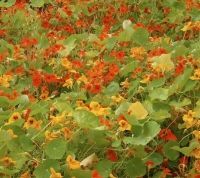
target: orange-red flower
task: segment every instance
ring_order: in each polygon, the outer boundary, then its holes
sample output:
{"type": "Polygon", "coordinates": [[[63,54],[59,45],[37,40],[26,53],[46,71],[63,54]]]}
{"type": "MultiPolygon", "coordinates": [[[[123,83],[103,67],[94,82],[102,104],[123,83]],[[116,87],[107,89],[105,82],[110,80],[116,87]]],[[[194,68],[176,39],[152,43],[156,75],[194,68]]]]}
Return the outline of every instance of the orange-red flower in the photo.
{"type": "Polygon", "coordinates": [[[97,170],[93,170],[92,173],[92,177],[90,178],[103,178],[97,170]]]}

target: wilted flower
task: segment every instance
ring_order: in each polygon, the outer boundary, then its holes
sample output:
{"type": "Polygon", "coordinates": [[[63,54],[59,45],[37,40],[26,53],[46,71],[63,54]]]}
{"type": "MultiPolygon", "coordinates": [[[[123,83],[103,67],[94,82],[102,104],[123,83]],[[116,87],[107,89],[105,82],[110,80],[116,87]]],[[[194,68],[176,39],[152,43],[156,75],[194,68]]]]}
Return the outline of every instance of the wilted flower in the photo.
{"type": "Polygon", "coordinates": [[[131,20],[124,20],[122,25],[123,29],[128,29],[126,28],[131,27],[132,23],[131,20]]]}

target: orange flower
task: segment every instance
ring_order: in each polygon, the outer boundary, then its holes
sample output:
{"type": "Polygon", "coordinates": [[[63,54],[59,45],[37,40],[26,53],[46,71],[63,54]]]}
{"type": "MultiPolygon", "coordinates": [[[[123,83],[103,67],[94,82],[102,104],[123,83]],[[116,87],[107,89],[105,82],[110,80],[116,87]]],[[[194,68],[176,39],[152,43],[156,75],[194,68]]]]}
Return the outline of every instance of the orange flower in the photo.
{"type": "Polygon", "coordinates": [[[27,171],[25,172],[19,176],[21,177],[19,178],[31,178],[31,176],[29,172],[27,171]]]}
{"type": "Polygon", "coordinates": [[[15,161],[11,158],[7,156],[6,156],[2,158],[1,157],[0,161],[5,167],[14,166],[16,163],[16,161],[15,161]]]}
{"type": "Polygon", "coordinates": [[[21,117],[20,113],[18,112],[14,112],[11,116],[8,121],[8,124],[10,124],[16,121],[17,119],[18,121],[21,117]]]}
{"type": "Polygon", "coordinates": [[[93,170],[95,171],[92,171],[92,178],[103,178],[99,173],[97,170],[93,170]]]}
{"type": "Polygon", "coordinates": [[[24,124],[24,128],[28,129],[31,128],[40,129],[40,128],[42,121],[38,121],[33,118],[34,117],[29,117],[25,123],[24,124]]]}
{"type": "Polygon", "coordinates": [[[50,172],[51,172],[50,178],[61,178],[64,177],[60,174],[62,173],[58,173],[53,169],[55,168],[50,168],[50,172]]]}
{"type": "Polygon", "coordinates": [[[65,138],[66,139],[70,139],[72,136],[72,132],[69,128],[65,127],[60,130],[62,131],[65,138]]]}
{"type": "Polygon", "coordinates": [[[191,156],[195,157],[196,159],[200,159],[200,148],[198,148],[194,149],[191,153],[191,156]]]}
{"type": "Polygon", "coordinates": [[[196,69],[194,72],[193,76],[190,77],[191,80],[200,80],[200,69],[196,69]]]}
{"type": "Polygon", "coordinates": [[[200,173],[200,159],[196,160],[194,163],[194,167],[197,172],[200,173]]]}
{"type": "Polygon", "coordinates": [[[141,47],[135,47],[131,49],[131,57],[135,58],[137,60],[143,60],[146,54],[145,48],[141,47]]]}
{"type": "Polygon", "coordinates": [[[53,140],[59,137],[60,136],[60,132],[59,131],[55,132],[56,131],[51,132],[47,130],[46,132],[45,130],[45,138],[48,142],[49,141],[53,140]]]}
{"type": "Polygon", "coordinates": [[[66,160],[67,166],[68,164],[69,169],[79,169],[80,167],[80,162],[76,160],[70,155],[68,155],[66,160]]]}
{"type": "Polygon", "coordinates": [[[120,120],[119,123],[119,127],[120,125],[119,129],[120,131],[131,130],[131,125],[125,120],[120,120]]]}

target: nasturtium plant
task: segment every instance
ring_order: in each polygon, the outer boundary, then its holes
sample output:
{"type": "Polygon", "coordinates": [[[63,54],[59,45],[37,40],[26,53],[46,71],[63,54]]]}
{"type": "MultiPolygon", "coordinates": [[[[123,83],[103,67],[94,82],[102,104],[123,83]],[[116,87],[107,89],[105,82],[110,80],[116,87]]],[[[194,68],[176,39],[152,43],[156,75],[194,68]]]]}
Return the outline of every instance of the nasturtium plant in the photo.
{"type": "Polygon", "coordinates": [[[47,144],[44,149],[46,155],[51,159],[61,159],[64,155],[66,151],[66,142],[64,140],[60,139],[56,139],[54,140],[53,140],[48,143],[47,144]]]}
{"type": "Polygon", "coordinates": [[[0,0],[0,145],[0,177],[27,178],[33,177],[38,178],[145,178],[189,177],[194,178],[200,177],[200,62],[200,4],[198,0],[167,0],[163,1],[137,0],[110,1],[79,0],[75,1],[57,0],[0,0]]]}

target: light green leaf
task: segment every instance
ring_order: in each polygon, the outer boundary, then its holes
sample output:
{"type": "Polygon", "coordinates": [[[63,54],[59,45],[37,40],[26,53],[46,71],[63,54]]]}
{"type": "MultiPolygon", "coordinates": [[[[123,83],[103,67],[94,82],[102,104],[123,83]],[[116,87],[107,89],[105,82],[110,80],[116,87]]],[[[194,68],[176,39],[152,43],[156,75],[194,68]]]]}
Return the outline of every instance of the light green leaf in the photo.
{"type": "Polygon", "coordinates": [[[10,7],[15,4],[16,0],[1,0],[0,3],[0,7],[6,7],[6,8],[10,7]]]}
{"type": "Polygon", "coordinates": [[[130,103],[126,102],[122,102],[124,103],[121,103],[119,107],[116,109],[115,114],[118,115],[123,114],[125,111],[126,113],[130,105],[130,103]]]}
{"type": "Polygon", "coordinates": [[[119,34],[118,40],[121,41],[131,41],[131,40],[133,36],[134,31],[132,27],[129,27],[127,28],[119,34]]]}
{"type": "Polygon", "coordinates": [[[130,73],[134,71],[134,70],[137,66],[138,63],[134,61],[132,62],[131,62],[126,65],[122,67],[119,73],[121,76],[126,76],[130,73]]]}
{"type": "Polygon", "coordinates": [[[200,144],[196,141],[192,141],[188,147],[184,147],[180,148],[179,146],[175,145],[170,148],[177,151],[178,151],[187,156],[190,156],[191,151],[195,149],[195,148],[199,148],[200,146],[200,144]]]}
{"type": "Polygon", "coordinates": [[[158,88],[154,89],[154,90],[150,92],[150,96],[151,100],[153,100],[157,99],[163,101],[163,100],[167,100],[168,96],[168,89],[162,88],[158,88]]]}
{"type": "Polygon", "coordinates": [[[92,113],[88,111],[84,110],[78,110],[74,112],[73,115],[74,119],[78,122],[79,126],[83,128],[95,128],[99,126],[99,121],[97,116],[96,116],[92,113]]]}
{"type": "Polygon", "coordinates": [[[174,64],[171,59],[171,54],[163,54],[157,57],[152,58],[152,64],[153,68],[156,68],[154,69],[158,68],[162,70],[162,72],[169,71],[173,70],[174,68],[174,64]]]}
{"type": "Polygon", "coordinates": [[[125,137],[123,141],[128,144],[137,145],[145,145],[149,143],[160,131],[160,125],[158,124],[154,121],[148,121],[150,122],[145,123],[142,130],[141,135],[137,137],[125,137]]]}
{"type": "Polygon", "coordinates": [[[116,92],[117,94],[120,88],[118,83],[116,82],[111,82],[107,87],[106,89],[105,87],[104,93],[108,95],[112,95],[112,96],[116,94],[116,92]]]}
{"type": "Polygon", "coordinates": [[[175,93],[180,92],[186,84],[190,77],[192,73],[193,69],[189,67],[185,69],[183,74],[179,76],[175,79],[173,84],[169,87],[169,95],[171,95],[175,93]]]}
{"type": "Polygon", "coordinates": [[[31,0],[31,6],[36,7],[40,7],[44,6],[44,0],[31,0]]]}
{"type": "Polygon", "coordinates": [[[49,178],[50,176],[50,168],[54,168],[55,170],[59,170],[60,168],[58,162],[55,160],[48,159],[48,160],[43,161],[42,164],[41,164],[37,167],[36,168],[34,172],[33,173],[36,177],[37,178],[49,178]]]}
{"type": "Polygon", "coordinates": [[[66,141],[62,139],[56,139],[50,142],[46,145],[44,150],[45,150],[46,155],[51,159],[61,159],[64,155],[66,151],[66,141]]]}

